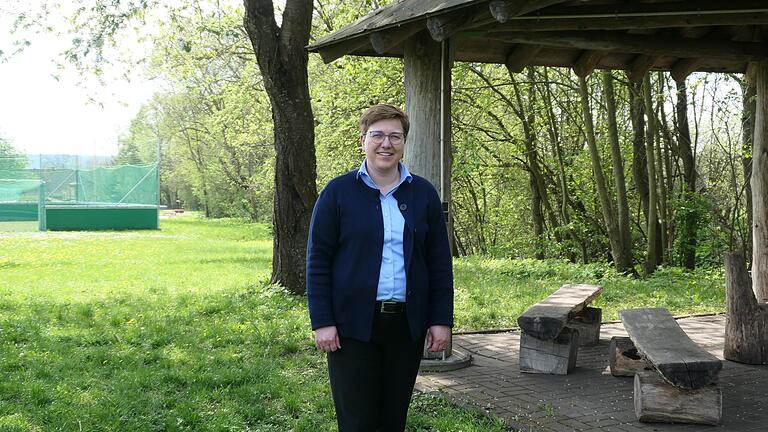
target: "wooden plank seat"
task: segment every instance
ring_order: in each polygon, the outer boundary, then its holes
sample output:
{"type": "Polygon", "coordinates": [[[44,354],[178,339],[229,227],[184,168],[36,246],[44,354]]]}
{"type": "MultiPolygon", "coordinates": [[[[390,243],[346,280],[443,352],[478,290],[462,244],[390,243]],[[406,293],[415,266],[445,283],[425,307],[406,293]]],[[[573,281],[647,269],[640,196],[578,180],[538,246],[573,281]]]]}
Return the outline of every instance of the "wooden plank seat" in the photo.
{"type": "Polygon", "coordinates": [[[593,308],[586,306],[601,293],[603,288],[599,286],[582,284],[566,284],[549,296],[531,307],[517,319],[522,332],[520,342],[520,368],[522,372],[533,373],[566,374],[574,369],[579,345],[589,345],[598,343],[601,315],[600,308],[593,308]]]}
{"type": "Polygon", "coordinates": [[[620,311],[620,317],[631,341],[629,349],[634,347],[639,355],[652,370],[638,370],[635,374],[634,390],[635,412],[638,420],[648,422],[660,422],[716,424],[720,420],[722,408],[722,397],[718,382],[719,373],[722,368],[722,361],[702,348],[688,337],[666,308],[640,308],[620,311]]]}

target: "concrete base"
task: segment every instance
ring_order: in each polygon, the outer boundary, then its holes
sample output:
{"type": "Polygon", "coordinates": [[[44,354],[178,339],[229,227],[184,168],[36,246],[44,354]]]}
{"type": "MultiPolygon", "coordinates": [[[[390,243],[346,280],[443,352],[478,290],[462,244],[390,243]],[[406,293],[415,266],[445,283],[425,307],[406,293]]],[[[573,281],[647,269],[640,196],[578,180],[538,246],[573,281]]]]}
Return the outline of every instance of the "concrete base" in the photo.
{"type": "Polygon", "coordinates": [[[451,355],[442,359],[422,359],[420,365],[419,372],[442,372],[460,369],[471,365],[472,361],[472,356],[460,350],[454,348],[451,355]]]}

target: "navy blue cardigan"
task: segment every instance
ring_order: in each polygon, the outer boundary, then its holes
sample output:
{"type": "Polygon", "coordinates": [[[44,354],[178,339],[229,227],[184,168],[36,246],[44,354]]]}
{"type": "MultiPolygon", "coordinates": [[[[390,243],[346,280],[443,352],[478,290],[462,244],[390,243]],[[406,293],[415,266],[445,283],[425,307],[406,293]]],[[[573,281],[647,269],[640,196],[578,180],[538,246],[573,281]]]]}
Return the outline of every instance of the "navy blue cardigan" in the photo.
{"type": "MultiPolygon", "coordinates": [[[[370,340],[382,254],[384,231],[379,192],[365,185],[362,179],[357,179],[357,169],[330,181],[320,194],[314,208],[310,228],[307,251],[307,295],[312,329],[335,325],[340,336],[365,341],[370,340]]],[[[414,175],[412,182],[403,182],[394,194],[405,221],[403,245],[405,262],[407,317],[413,341],[423,337],[429,326],[438,325],[453,326],[453,290],[452,259],[440,200],[434,187],[424,178],[414,175]]]]}

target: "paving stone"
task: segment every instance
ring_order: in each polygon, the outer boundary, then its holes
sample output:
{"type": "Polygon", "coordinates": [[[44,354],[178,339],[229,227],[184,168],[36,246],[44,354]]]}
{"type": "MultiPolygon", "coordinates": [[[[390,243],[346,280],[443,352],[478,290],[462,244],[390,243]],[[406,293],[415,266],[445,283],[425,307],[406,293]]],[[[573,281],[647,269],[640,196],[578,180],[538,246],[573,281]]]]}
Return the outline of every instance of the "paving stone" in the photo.
{"type": "MultiPolygon", "coordinates": [[[[518,360],[519,332],[510,332],[495,334],[471,334],[455,335],[453,341],[457,348],[472,354],[475,360],[473,366],[448,373],[431,373],[418,376],[418,389],[436,390],[469,400],[514,423],[518,419],[526,419],[535,423],[531,426],[545,430],[563,431],[584,430],[590,431],[675,432],[766,431],[768,422],[768,403],[765,399],[764,390],[768,385],[768,368],[725,361],[719,380],[723,391],[723,419],[719,426],[651,424],[640,423],[634,418],[633,399],[633,383],[631,378],[623,379],[611,376],[607,368],[608,344],[612,336],[627,336],[621,323],[603,324],[600,343],[596,346],[580,348],[576,369],[571,375],[559,376],[520,373],[518,360]]],[[[724,316],[715,316],[687,318],[677,321],[691,338],[714,355],[722,359],[724,316]]]]}

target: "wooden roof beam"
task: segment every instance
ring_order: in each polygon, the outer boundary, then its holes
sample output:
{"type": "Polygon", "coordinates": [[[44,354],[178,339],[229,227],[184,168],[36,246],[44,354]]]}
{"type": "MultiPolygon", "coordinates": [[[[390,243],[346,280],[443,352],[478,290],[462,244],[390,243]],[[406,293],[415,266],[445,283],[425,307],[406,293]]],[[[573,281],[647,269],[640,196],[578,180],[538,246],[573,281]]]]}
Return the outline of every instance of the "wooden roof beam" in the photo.
{"type": "Polygon", "coordinates": [[[746,42],[739,42],[704,39],[690,39],[651,35],[634,35],[618,32],[511,32],[489,36],[491,39],[514,43],[523,43],[590,50],[631,53],[651,55],[663,55],[684,58],[694,57],[713,58],[735,61],[755,61],[768,58],[768,46],[762,43],[746,42]]]}
{"type": "Polygon", "coordinates": [[[381,54],[385,54],[411,37],[423,29],[423,22],[414,22],[407,24],[405,24],[397,28],[389,28],[369,34],[370,43],[376,53],[381,54]]]}
{"type": "Polygon", "coordinates": [[[505,64],[510,74],[519,73],[533,60],[542,48],[542,45],[520,44],[515,46],[506,59],[505,64]]]}
{"type": "Polygon", "coordinates": [[[676,82],[681,82],[685,81],[686,77],[694,71],[699,68],[703,60],[699,58],[685,58],[679,60],[673,65],[671,70],[671,74],[673,78],[676,82]]]}
{"type": "Polygon", "coordinates": [[[461,11],[459,12],[431,17],[426,20],[426,25],[433,40],[440,42],[446,40],[458,31],[469,19],[469,14],[465,12],[461,11]]]}
{"type": "Polygon", "coordinates": [[[368,45],[368,38],[363,36],[334,44],[328,46],[317,50],[325,64],[329,63],[343,56],[368,45]]]}
{"type": "Polygon", "coordinates": [[[601,51],[594,51],[588,50],[583,52],[576,61],[573,67],[574,72],[577,76],[585,78],[593,72],[603,58],[605,57],[606,53],[601,51]]]}
{"type": "Polygon", "coordinates": [[[654,55],[638,55],[631,63],[628,75],[631,82],[641,82],[645,76],[653,67],[655,63],[659,60],[660,56],[654,55]]]}
{"type": "Polygon", "coordinates": [[[615,15],[638,14],[659,16],[677,14],[685,14],[691,16],[722,12],[737,12],[752,13],[765,10],[766,6],[763,1],[757,0],[700,0],[692,1],[670,0],[659,0],[607,1],[607,2],[578,0],[569,2],[559,2],[563,4],[540,11],[539,15],[587,15],[610,14],[615,15]]]}
{"type": "Polygon", "coordinates": [[[768,8],[763,12],[736,13],[699,15],[687,14],[661,16],[625,15],[615,14],[593,15],[581,15],[577,14],[569,17],[546,15],[522,16],[509,18],[501,25],[496,25],[491,31],[501,30],[526,31],[553,31],[586,30],[650,29],[674,27],[702,27],[728,25],[768,25],[768,8]]]}
{"type": "Polygon", "coordinates": [[[500,23],[504,23],[513,18],[540,9],[556,4],[565,2],[566,0],[493,0],[489,2],[490,12],[494,19],[500,23]]]}

